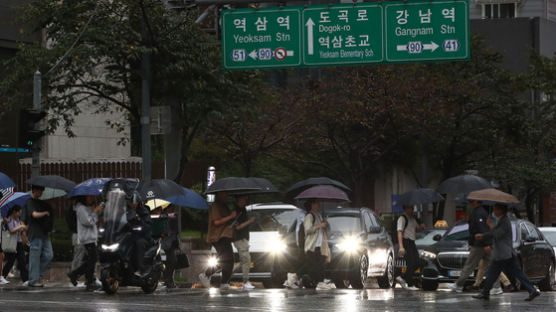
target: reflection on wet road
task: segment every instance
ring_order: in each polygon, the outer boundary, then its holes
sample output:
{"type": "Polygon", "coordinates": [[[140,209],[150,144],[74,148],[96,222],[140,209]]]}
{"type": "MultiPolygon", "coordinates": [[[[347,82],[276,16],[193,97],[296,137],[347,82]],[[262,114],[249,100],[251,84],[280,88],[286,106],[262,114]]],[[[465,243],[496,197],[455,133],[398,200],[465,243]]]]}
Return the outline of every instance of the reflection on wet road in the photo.
{"type": "Polygon", "coordinates": [[[370,311],[470,311],[484,310],[517,311],[554,311],[556,304],[556,292],[544,293],[532,303],[523,302],[527,292],[509,293],[498,296],[493,296],[489,302],[478,301],[472,298],[472,293],[458,294],[440,290],[435,292],[416,291],[412,292],[401,289],[387,290],[376,289],[356,290],[349,289],[343,290],[338,289],[321,291],[309,290],[261,289],[250,291],[209,289],[180,289],[168,291],[160,290],[150,295],[145,295],[137,288],[122,289],[117,295],[108,296],[101,292],[89,293],[73,288],[56,287],[39,290],[22,290],[0,291],[0,311],[92,311],[111,312],[144,311],[318,311],[343,311],[347,312],[370,311]]]}

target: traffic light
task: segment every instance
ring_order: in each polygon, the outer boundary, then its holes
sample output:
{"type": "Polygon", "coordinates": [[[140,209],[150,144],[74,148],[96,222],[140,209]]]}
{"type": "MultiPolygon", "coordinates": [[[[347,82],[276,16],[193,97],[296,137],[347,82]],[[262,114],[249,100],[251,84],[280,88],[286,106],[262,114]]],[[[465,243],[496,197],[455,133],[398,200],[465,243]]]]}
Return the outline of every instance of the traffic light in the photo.
{"type": "Polygon", "coordinates": [[[48,114],[44,111],[28,109],[20,109],[19,128],[18,147],[25,148],[29,148],[33,147],[40,138],[45,135],[45,130],[36,130],[35,125],[48,114]]]}

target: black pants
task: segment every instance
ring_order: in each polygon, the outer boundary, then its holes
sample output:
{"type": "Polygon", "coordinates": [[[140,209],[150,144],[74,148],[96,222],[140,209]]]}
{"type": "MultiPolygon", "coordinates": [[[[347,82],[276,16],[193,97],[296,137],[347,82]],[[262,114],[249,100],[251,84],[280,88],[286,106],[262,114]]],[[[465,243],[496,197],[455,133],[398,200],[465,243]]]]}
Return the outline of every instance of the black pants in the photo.
{"type": "Polygon", "coordinates": [[[70,273],[75,276],[79,276],[85,274],[86,280],[87,285],[92,285],[95,281],[95,277],[94,275],[97,258],[97,251],[96,244],[92,243],[86,244],[84,246],[86,253],[85,262],[82,263],[77,269],[70,273]]]}
{"type": "Polygon", "coordinates": [[[222,270],[222,283],[225,284],[229,283],[232,274],[234,261],[233,255],[232,242],[232,238],[221,238],[220,240],[213,244],[214,248],[216,249],[218,261],[218,266],[213,268],[208,268],[205,273],[208,278],[220,269],[222,270]]]}
{"type": "Polygon", "coordinates": [[[6,278],[12,268],[15,261],[17,258],[17,267],[20,272],[20,276],[22,281],[24,282],[28,280],[27,260],[25,254],[23,243],[19,242],[17,244],[16,253],[5,253],[6,263],[3,269],[2,275],[6,278]]]}
{"type": "Polygon", "coordinates": [[[489,296],[489,292],[497,278],[498,278],[501,272],[503,272],[510,278],[512,277],[520,281],[522,286],[530,293],[533,293],[537,291],[527,277],[517,262],[516,258],[512,256],[512,258],[504,260],[500,260],[492,261],[486,272],[486,277],[482,293],[489,296]]]}
{"type": "Polygon", "coordinates": [[[148,270],[144,264],[144,259],[145,253],[149,244],[147,239],[142,237],[137,237],[135,240],[135,254],[134,252],[135,260],[135,266],[136,270],[137,270],[143,273],[144,272],[148,270]]]}
{"type": "Polygon", "coordinates": [[[167,286],[169,285],[173,285],[174,283],[173,277],[176,265],[177,260],[176,257],[175,248],[171,247],[173,248],[165,249],[164,248],[165,255],[166,253],[165,269],[163,273],[163,279],[167,286]]]}
{"type": "Polygon", "coordinates": [[[404,257],[406,261],[406,265],[405,280],[409,286],[415,286],[414,276],[414,272],[419,266],[419,255],[414,241],[409,239],[403,238],[403,246],[406,252],[404,257]]]}
{"type": "Polygon", "coordinates": [[[306,260],[305,269],[308,275],[310,276],[314,283],[322,282],[324,280],[325,274],[324,270],[326,261],[326,257],[322,255],[320,247],[316,247],[314,251],[308,251],[306,254],[306,260]]]}

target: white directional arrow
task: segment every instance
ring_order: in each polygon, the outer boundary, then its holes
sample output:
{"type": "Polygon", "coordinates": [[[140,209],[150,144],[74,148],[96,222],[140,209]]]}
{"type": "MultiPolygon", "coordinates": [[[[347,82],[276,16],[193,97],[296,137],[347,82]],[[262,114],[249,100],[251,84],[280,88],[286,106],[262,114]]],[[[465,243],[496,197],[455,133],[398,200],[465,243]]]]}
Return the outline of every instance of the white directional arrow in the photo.
{"type": "Polygon", "coordinates": [[[397,45],[397,51],[407,51],[407,45],[397,45]]]}
{"type": "Polygon", "coordinates": [[[314,54],[313,41],[313,26],[315,26],[315,23],[311,20],[313,19],[309,18],[306,23],[307,28],[307,32],[308,50],[308,55],[312,55],[314,54]]]}
{"type": "Polygon", "coordinates": [[[424,50],[431,50],[429,51],[434,52],[439,46],[439,45],[432,41],[431,42],[430,44],[424,44],[423,47],[424,50]]]}
{"type": "Polygon", "coordinates": [[[253,50],[253,51],[249,53],[249,58],[250,56],[253,60],[257,60],[257,54],[256,50],[253,50]]]}

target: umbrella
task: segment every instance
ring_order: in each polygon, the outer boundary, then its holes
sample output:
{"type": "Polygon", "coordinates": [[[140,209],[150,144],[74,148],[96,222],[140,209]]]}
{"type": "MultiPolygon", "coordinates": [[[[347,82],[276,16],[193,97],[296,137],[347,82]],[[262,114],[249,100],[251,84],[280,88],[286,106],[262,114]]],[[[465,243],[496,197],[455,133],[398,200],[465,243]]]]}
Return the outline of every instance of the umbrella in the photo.
{"type": "Polygon", "coordinates": [[[148,200],[145,205],[149,207],[151,211],[156,209],[156,208],[160,207],[163,209],[164,209],[170,205],[171,204],[172,204],[171,202],[161,199],[150,199],[152,200],[148,200]]]}
{"type": "Polygon", "coordinates": [[[291,186],[286,192],[286,196],[290,198],[294,196],[297,193],[299,193],[313,186],[320,185],[331,185],[341,189],[341,190],[350,192],[352,190],[348,186],[336,180],[331,179],[327,177],[313,177],[315,178],[310,178],[296,183],[291,186]]]}
{"type": "Polygon", "coordinates": [[[45,175],[43,176],[38,176],[32,177],[26,181],[27,184],[40,186],[63,190],[67,192],[71,191],[75,185],[75,183],[63,177],[56,175],[45,175]]]}
{"type": "Polygon", "coordinates": [[[454,177],[448,179],[442,182],[438,188],[438,192],[445,194],[452,194],[469,193],[473,191],[479,190],[492,187],[490,183],[486,180],[478,176],[468,174],[464,175],[461,175],[454,177]]]}
{"type": "MultiPolygon", "coordinates": [[[[47,200],[64,196],[68,193],[64,190],[51,188],[50,187],[46,187],[43,192],[40,198],[39,196],[40,201],[41,200],[47,200]]],[[[32,191],[28,191],[27,194],[31,195],[32,191]]]]}
{"type": "Polygon", "coordinates": [[[187,194],[185,196],[181,195],[182,196],[172,196],[164,199],[167,201],[179,206],[182,206],[200,210],[208,210],[209,206],[205,199],[197,193],[187,188],[183,188],[187,194]]]}
{"type": "Polygon", "coordinates": [[[173,181],[168,179],[152,179],[154,180],[140,182],[138,186],[138,190],[142,198],[147,200],[155,198],[160,199],[164,199],[173,196],[177,196],[181,195],[185,196],[185,192],[182,187],[173,181]]]}
{"type": "Polygon", "coordinates": [[[251,179],[247,178],[233,177],[224,178],[218,179],[208,187],[205,193],[208,194],[225,191],[230,192],[234,191],[238,192],[251,191],[259,191],[263,188],[255,181],[251,179]]]}
{"type": "Polygon", "coordinates": [[[405,193],[400,196],[395,205],[414,205],[427,204],[444,200],[444,198],[439,193],[432,189],[428,188],[419,188],[421,189],[416,189],[405,193]]]}
{"type": "Polygon", "coordinates": [[[10,208],[14,206],[18,206],[22,207],[31,196],[29,194],[22,192],[16,192],[10,195],[3,203],[0,207],[0,210],[2,217],[7,217],[7,214],[10,208]]]}
{"type": "Polygon", "coordinates": [[[70,198],[78,196],[82,196],[91,195],[95,196],[100,195],[103,188],[106,183],[112,179],[110,178],[93,178],[84,181],[75,186],[68,195],[67,197],[70,198]]]}
{"type": "Polygon", "coordinates": [[[277,193],[279,192],[272,183],[268,180],[264,178],[252,177],[246,178],[251,181],[254,185],[260,186],[260,190],[250,190],[246,191],[232,192],[232,195],[251,195],[260,194],[273,193],[277,193]]]}
{"type": "Polygon", "coordinates": [[[319,186],[314,186],[302,192],[302,193],[295,197],[295,199],[312,199],[310,198],[322,199],[337,200],[350,202],[347,194],[342,190],[336,187],[329,185],[317,185],[319,186]]]}
{"type": "Polygon", "coordinates": [[[15,187],[16,185],[10,177],[5,174],[1,172],[0,173],[0,189],[15,187]]]}
{"type": "Polygon", "coordinates": [[[489,188],[471,192],[467,197],[468,200],[488,201],[497,203],[510,204],[516,204],[520,202],[516,197],[512,195],[493,188],[489,188]]]}

